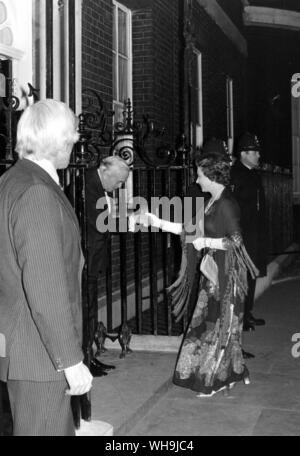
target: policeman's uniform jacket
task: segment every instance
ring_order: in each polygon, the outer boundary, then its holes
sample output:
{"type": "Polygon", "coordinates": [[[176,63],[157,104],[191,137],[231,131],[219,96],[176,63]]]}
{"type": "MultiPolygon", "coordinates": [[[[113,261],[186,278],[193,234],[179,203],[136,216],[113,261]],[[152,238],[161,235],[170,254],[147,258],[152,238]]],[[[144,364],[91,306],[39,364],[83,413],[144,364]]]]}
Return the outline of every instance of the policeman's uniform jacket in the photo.
{"type": "Polygon", "coordinates": [[[260,174],[258,170],[249,168],[237,160],[231,169],[231,187],[234,195],[240,207],[241,215],[241,225],[245,247],[252,260],[260,272],[260,276],[265,276],[266,274],[268,240],[267,235],[266,210],[265,195],[260,174]]]}

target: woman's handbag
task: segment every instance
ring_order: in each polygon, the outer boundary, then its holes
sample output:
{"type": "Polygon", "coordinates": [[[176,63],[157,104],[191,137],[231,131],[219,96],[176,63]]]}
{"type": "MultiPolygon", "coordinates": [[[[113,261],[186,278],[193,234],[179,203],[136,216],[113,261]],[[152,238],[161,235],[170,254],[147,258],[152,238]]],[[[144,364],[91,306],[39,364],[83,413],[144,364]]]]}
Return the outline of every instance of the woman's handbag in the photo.
{"type": "Polygon", "coordinates": [[[213,255],[207,254],[203,257],[201,264],[200,265],[200,270],[216,287],[218,284],[218,267],[212,256],[213,255]]]}

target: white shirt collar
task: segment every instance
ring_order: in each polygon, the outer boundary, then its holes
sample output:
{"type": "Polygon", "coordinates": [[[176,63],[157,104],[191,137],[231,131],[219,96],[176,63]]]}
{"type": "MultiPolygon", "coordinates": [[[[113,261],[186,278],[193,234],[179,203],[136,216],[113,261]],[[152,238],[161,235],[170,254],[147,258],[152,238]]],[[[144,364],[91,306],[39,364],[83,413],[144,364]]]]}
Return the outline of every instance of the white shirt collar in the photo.
{"type": "Polygon", "coordinates": [[[39,166],[50,175],[50,177],[54,180],[56,184],[60,186],[59,177],[57,173],[56,169],[52,163],[52,162],[46,159],[36,160],[34,157],[28,156],[27,157],[23,159],[25,159],[29,160],[33,162],[39,166]]]}

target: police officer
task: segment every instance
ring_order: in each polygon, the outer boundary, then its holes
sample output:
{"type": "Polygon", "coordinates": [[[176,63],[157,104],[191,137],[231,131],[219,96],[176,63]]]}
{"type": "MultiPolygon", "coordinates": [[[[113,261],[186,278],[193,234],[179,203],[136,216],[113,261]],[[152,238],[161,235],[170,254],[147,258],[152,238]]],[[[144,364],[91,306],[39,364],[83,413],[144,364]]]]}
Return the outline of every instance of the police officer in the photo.
{"type": "MultiPolygon", "coordinates": [[[[231,182],[234,195],[239,204],[241,212],[241,225],[245,247],[255,265],[259,270],[259,276],[262,277],[266,275],[267,256],[267,238],[266,223],[265,196],[261,178],[258,170],[261,148],[258,138],[254,134],[246,133],[239,140],[237,151],[237,159],[231,170],[231,182]]],[[[252,279],[248,274],[248,293],[245,300],[244,321],[244,331],[254,330],[256,326],[265,325],[265,320],[253,316],[252,311],[254,302],[254,298],[256,279],[252,279]]]]}

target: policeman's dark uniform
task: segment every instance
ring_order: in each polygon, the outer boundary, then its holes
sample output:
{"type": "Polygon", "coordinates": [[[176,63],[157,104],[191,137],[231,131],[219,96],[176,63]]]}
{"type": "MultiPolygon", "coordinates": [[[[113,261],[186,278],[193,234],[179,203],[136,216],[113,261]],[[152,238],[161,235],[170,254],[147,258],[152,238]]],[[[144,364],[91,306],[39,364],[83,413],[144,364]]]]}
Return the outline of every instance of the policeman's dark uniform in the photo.
{"type": "MultiPolygon", "coordinates": [[[[238,144],[238,150],[239,158],[232,167],[231,172],[231,184],[234,195],[239,204],[241,212],[241,225],[244,243],[248,253],[256,266],[259,270],[261,278],[266,275],[267,255],[267,235],[266,222],[265,195],[260,174],[257,169],[250,169],[241,162],[240,155],[242,151],[260,151],[260,145],[256,136],[246,132],[241,138],[238,144]]],[[[262,319],[254,318],[252,314],[256,281],[248,274],[248,294],[245,301],[244,320],[244,330],[253,330],[255,325],[262,325],[266,322],[262,319]]]]}

